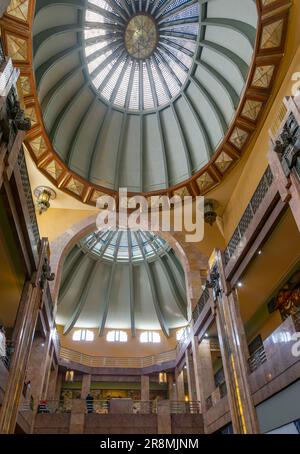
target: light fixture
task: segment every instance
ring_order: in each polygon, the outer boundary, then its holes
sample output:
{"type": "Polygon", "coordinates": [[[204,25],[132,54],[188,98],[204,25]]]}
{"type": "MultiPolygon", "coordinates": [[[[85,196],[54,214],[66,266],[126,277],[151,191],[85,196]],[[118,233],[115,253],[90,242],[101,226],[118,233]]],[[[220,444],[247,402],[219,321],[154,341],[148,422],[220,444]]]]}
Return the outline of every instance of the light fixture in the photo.
{"type": "Polygon", "coordinates": [[[215,202],[217,201],[211,199],[207,199],[204,203],[204,221],[210,225],[211,227],[215,222],[216,220],[218,215],[217,214],[216,209],[218,206],[218,202],[215,202]]]}
{"type": "Polygon", "coordinates": [[[167,374],[164,372],[160,372],[159,375],[159,384],[163,384],[167,382],[167,374]]]}
{"type": "Polygon", "coordinates": [[[243,286],[243,284],[240,280],[237,284],[238,289],[239,288],[242,288],[243,286]]]}
{"type": "Polygon", "coordinates": [[[68,382],[73,382],[74,380],[74,371],[72,370],[67,370],[65,376],[65,381],[68,382]]]}
{"type": "Polygon", "coordinates": [[[56,193],[52,188],[45,186],[39,186],[34,190],[34,194],[36,198],[36,205],[39,212],[39,214],[41,214],[46,211],[50,206],[50,200],[52,200],[56,198],[56,193]]]}
{"type": "Polygon", "coordinates": [[[258,252],[258,255],[261,255],[262,253],[262,251],[260,249],[258,252]]]}
{"type": "Polygon", "coordinates": [[[204,337],[207,338],[208,338],[208,333],[205,333],[204,337]]]}

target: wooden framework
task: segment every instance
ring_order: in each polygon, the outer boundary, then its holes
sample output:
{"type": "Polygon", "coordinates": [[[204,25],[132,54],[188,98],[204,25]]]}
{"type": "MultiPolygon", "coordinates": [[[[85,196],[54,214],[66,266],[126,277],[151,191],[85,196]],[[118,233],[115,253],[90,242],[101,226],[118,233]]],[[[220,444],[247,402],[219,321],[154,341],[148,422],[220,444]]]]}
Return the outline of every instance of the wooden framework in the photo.
{"type": "MultiPolygon", "coordinates": [[[[270,96],[284,51],[287,32],[289,12],[291,4],[290,0],[256,0],[259,20],[254,53],[244,92],[236,112],[235,117],[224,138],[210,162],[188,180],[168,189],[155,192],[143,193],[147,197],[164,194],[173,195],[203,195],[218,185],[239,160],[241,156],[247,147],[254,132],[259,125],[260,118],[270,96]]],[[[32,29],[35,4],[35,0],[15,0],[0,21],[2,37],[6,53],[12,57],[15,66],[19,68],[21,73],[20,82],[20,88],[23,96],[26,113],[31,118],[32,128],[26,135],[25,144],[38,168],[55,186],[85,203],[95,205],[98,197],[104,194],[109,194],[117,197],[117,192],[95,185],[84,179],[68,168],[55,151],[47,134],[43,122],[41,110],[37,95],[33,67],[32,42],[32,29]]]]}

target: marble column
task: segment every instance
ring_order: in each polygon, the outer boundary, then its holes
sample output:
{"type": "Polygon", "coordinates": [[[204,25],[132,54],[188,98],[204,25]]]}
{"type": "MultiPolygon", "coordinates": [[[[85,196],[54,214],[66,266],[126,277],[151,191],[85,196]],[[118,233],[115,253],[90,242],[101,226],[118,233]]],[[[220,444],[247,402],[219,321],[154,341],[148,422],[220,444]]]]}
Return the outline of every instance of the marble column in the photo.
{"type": "Polygon", "coordinates": [[[228,399],[234,432],[240,434],[253,434],[258,433],[258,426],[256,414],[251,394],[248,376],[249,372],[247,362],[248,356],[246,338],[244,327],[240,314],[238,301],[236,291],[230,287],[225,278],[223,257],[220,251],[217,251],[216,257],[216,261],[219,278],[215,286],[214,290],[216,309],[216,321],[224,371],[228,395],[228,399]]]}
{"type": "Polygon", "coordinates": [[[176,382],[177,398],[179,402],[183,402],[185,401],[185,397],[184,380],[184,371],[182,370],[178,373],[176,373],[176,382]]]}
{"type": "Polygon", "coordinates": [[[86,399],[86,396],[89,394],[91,385],[91,375],[89,374],[84,374],[82,378],[81,398],[82,399],[86,399]]]}
{"type": "Polygon", "coordinates": [[[177,395],[176,383],[174,381],[174,377],[173,373],[169,373],[167,374],[168,390],[168,399],[171,401],[176,401],[178,400],[177,395]]]}
{"type": "Polygon", "coordinates": [[[0,433],[7,434],[14,433],[20,400],[24,384],[27,364],[32,342],[33,335],[36,324],[41,297],[41,290],[35,282],[28,282],[25,283],[21,299],[13,336],[15,347],[10,367],[6,390],[0,411],[0,433]]]}
{"type": "Polygon", "coordinates": [[[86,405],[85,401],[84,401],[80,399],[73,399],[72,402],[71,416],[70,419],[69,434],[83,434],[84,432],[85,416],[86,405]]]}
{"type": "Polygon", "coordinates": [[[190,401],[198,401],[197,396],[195,380],[195,376],[194,365],[191,351],[188,349],[186,349],[185,354],[185,359],[186,361],[188,386],[189,398],[190,401]]]}
{"type": "Polygon", "coordinates": [[[141,378],[141,401],[149,401],[150,399],[150,383],[149,376],[145,375],[142,375],[141,378]]]}
{"type": "Polygon", "coordinates": [[[199,350],[199,357],[201,372],[200,380],[201,382],[201,386],[203,390],[204,403],[208,397],[212,394],[215,389],[215,385],[213,368],[211,351],[209,339],[203,339],[199,345],[198,352],[199,350]]]}
{"type": "Polygon", "coordinates": [[[47,400],[51,401],[58,400],[57,398],[56,400],[56,389],[58,378],[58,365],[55,365],[51,370],[50,372],[49,379],[47,394],[47,400]]]}
{"type": "Polygon", "coordinates": [[[159,400],[157,403],[157,433],[160,434],[171,434],[172,432],[172,424],[170,406],[170,401],[168,400],[159,400]]]}
{"type": "Polygon", "coordinates": [[[50,359],[49,357],[50,333],[48,333],[46,339],[40,336],[36,336],[33,341],[26,376],[26,381],[30,381],[31,389],[31,394],[34,400],[34,409],[36,412],[40,400],[44,397],[43,393],[48,367],[50,359]]]}

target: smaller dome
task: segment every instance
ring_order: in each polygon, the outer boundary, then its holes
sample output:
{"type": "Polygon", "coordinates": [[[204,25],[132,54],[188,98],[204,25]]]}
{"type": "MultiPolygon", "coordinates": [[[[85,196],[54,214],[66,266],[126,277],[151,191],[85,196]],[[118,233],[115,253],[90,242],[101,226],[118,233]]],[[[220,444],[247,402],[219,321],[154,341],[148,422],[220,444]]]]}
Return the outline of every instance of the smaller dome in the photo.
{"type": "Polygon", "coordinates": [[[145,232],[141,230],[135,231],[117,229],[113,231],[97,232],[93,232],[82,240],[81,240],[80,244],[83,250],[89,251],[93,253],[97,256],[111,261],[115,259],[119,262],[140,261],[145,259],[149,260],[157,255],[161,255],[167,252],[170,248],[165,241],[151,232],[145,232]]]}
{"type": "Polygon", "coordinates": [[[114,231],[92,232],[77,243],[69,253],[64,262],[56,318],[56,324],[64,326],[64,335],[74,327],[99,329],[99,335],[103,335],[106,328],[113,329],[130,329],[134,337],[136,329],[147,330],[161,329],[167,337],[170,330],[184,326],[187,322],[187,303],[184,271],[177,257],[171,247],[157,235],[149,231],[135,231],[118,229],[114,231]]]}

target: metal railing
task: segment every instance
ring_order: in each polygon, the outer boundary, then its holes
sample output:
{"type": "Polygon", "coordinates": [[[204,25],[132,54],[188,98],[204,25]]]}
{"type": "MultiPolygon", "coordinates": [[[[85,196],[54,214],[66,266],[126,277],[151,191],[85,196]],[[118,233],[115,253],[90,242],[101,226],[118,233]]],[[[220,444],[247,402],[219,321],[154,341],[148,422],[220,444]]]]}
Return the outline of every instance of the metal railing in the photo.
{"type": "Polygon", "coordinates": [[[189,325],[187,326],[186,326],[182,333],[182,334],[180,338],[177,343],[176,350],[176,352],[179,352],[188,342],[190,337],[191,329],[189,325]]]}
{"type": "Polygon", "coordinates": [[[36,256],[38,255],[38,251],[40,243],[40,236],[37,221],[35,207],[32,196],[31,188],[27,169],[23,147],[22,146],[18,158],[18,165],[26,201],[30,220],[30,224],[27,226],[29,234],[32,244],[32,249],[36,256]]]}
{"type": "Polygon", "coordinates": [[[255,351],[249,358],[248,360],[249,368],[251,373],[253,372],[264,363],[268,360],[267,359],[264,347],[263,345],[255,351]]]}
{"type": "Polygon", "coordinates": [[[189,402],[183,401],[170,401],[170,413],[173,414],[201,414],[201,405],[199,401],[187,401],[189,402]]]}
{"type": "Polygon", "coordinates": [[[176,360],[176,352],[177,351],[173,350],[145,357],[115,357],[95,356],[87,355],[61,346],[60,351],[60,358],[65,361],[70,362],[74,362],[79,363],[86,366],[93,367],[105,367],[128,368],[141,368],[153,366],[162,364],[167,362],[176,360]]]}
{"type": "Polygon", "coordinates": [[[195,308],[193,311],[192,316],[194,322],[195,324],[200,315],[208,301],[209,301],[210,297],[209,289],[206,287],[205,287],[195,308]]]}
{"type": "Polygon", "coordinates": [[[231,257],[233,256],[243,237],[253,219],[256,212],[260,206],[273,182],[273,175],[271,170],[269,166],[268,166],[258,186],[245,211],[234,233],[225,250],[225,264],[227,265],[231,257]]]}

